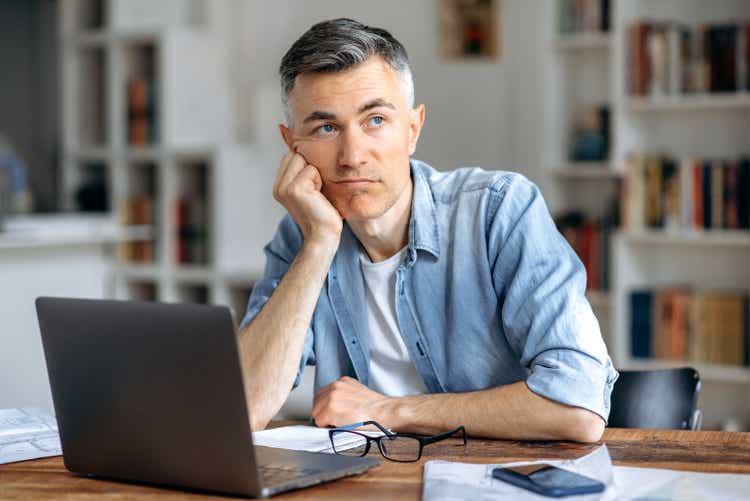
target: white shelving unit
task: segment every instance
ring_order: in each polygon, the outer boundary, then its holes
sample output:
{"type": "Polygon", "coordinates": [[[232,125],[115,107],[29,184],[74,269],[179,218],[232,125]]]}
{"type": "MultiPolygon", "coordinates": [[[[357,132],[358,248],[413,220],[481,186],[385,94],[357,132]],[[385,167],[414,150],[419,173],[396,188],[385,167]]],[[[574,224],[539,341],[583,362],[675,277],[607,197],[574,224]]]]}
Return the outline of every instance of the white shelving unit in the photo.
{"type": "Polygon", "coordinates": [[[614,169],[608,164],[599,164],[583,163],[577,164],[573,163],[571,164],[565,164],[552,169],[553,174],[561,180],[568,180],[572,181],[579,180],[615,180],[622,177],[622,173],[618,170],[614,169]]]}
{"type": "Polygon", "coordinates": [[[262,272],[264,261],[262,250],[283,212],[272,208],[273,165],[245,145],[232,144],[233,125],[230,107],[230,69],[222,37],[207,23],[206,4],[189,0],[64,0],[60,1],[63,123],[62,202],[65,209],[75,210],[75,192],[87,171],[96,170],[107,178],[110,218],[119,221],[124,203],[136,195],[149,198],[152,225],[147,233],[140,232],[143,241],[150,241],[151,258],[115,262],[112,266],[112,298],[232,304],[240,317],[245,309],[238,307],[262,272]],[[146,76],[154,84],[148,125],[156,131],[153,139],[134,147],[131,140],[128,85],[132,76],[146,76]],[[190,226],[180,223],[179,200],[189,204],[190,226]],[[180,250],[180,243],[189,240],[191,247],[180,250]],[[244,270],[239,277],[226,270],[244,270]]]}
{"type": "MultiPolygon", "coordinates": [[[[589,34],[561,37],[556,34],[557,20],[554,2],[547,6],[549,33],[545,81],[552,82],[545,90],[546,116],[545,125],[546,163],[556,182],[551,198],[557,202],[555,209],[583,206],[595,214],[601,199],[613,195],[612,188],[622,176],[623,160],[631,150],[651,153],[668,152],[677,157],[734,157],[750,152],[750,96],[747,92],[659,97],[631,97],[626,94],[627,26],[638,19],[672,20],[691,25],[750,18],[750,3],[739,0],[704,2],[697,0],[612,0],[610,33],[593,36],[589,34]],[[565,158],[568,124],[573,102],[610,102],[611,158],[609,164],[592,166],[570,165],[565,158]]],[[[633,359],[630,355],[629,320],[630,316],[628,298],[631,290],[687,283],[697,290],[750,290],[750,231],[687,231],[621,230],[613,234],[610,266],[611,290],[608,295],[593,290],[587,295],[604,327],[605,339],[618,369],[647,369],[691,365],[700,372],[703,382],[700,405],[704,413],[704,428],[718,428],[727,420],[738,422],[746,429],[750,429],[750,368],[677,361],[633,359]]]]}
{"type": "Polygon", "coordinates": [[[627,97],[627,106],[630,112],[656,112],[673,111],[677,112],[694,111],[706,111],[721,110],[734,111],[742,113],[750,109],[750,93],[744,92],[740,93],[687,96],[667,96],[656,99],[643,97],[627,97]]]}
{"type": "Polygon", "coordinates": [[[553,40],[552,47],[561,51],[601,50],[609,50],[612,39],[608,33],[596,32],[583,32],[581,33],[557,36],[553,40]]]}
{"type": "MultiPolygon", "coordinates": [[[[703,382],[700,405],[704,413],[704,428],[719,428],[727,419],[737,421],[746,429],[750,429],[750,368],[686,362],[633,359],[630,354],[628,294],[634,289],[686,284],[698,290],[750,290],[750,232],[718,230],[672,232],[640,230],[617,235],[614,240],[613,257],[613,332],[616,342],[611,348],[618,366],[635,369],[691,365],[700,372],[703,382]]],[[[670,20],[692,25],[750,18],[750,2],[723,0],[707,3],[694,0],[661,0],[657,2],[638,1],[618,2],[615,13],[618,29],[614,42],[614,66],[616,101],[616,159],[621,161],[628,152],[634,150],[649,152],[667,151],[679,158],[689,156],[714,157],[735,157],[750,151],[750,96],[746,93],[668,96],[657,98],[627,96],[625,88],[626,41],[624,28],[638,19],[670,20]]]]}
{"type": "MultiPolygon", "coordinates": [[[[545,88],[545,129],[543,133],[545,155],[544,164],[554,182],[549,189],[551,212],[556,215],[569,210],[578,210],[591,219],[600,219],[611,212],[613,203],[617,195],[621,174],[609,161],[599,162],[570,162],[569,157],[569,144],[573,118],[579,106],[590,106],[609,105],[611,113],[613,95],[610,82],[613,36],[611,32],[588,31],[559,35],[558,9],[555,1],[545,4],[546,22],[548,35],[544,81],[549,83],[545,88]]],[[[587,297],[598,319],[605,341],[610,341],[610,299],[608,290],[588,290],[587,297]]]]}

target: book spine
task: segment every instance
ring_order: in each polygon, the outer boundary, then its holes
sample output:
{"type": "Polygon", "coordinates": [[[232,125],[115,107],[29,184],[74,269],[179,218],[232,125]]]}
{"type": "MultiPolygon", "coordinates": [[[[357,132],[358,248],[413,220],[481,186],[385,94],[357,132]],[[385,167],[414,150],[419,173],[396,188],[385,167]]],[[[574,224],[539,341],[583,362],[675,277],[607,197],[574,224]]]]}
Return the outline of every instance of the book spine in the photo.
{"type": "Polygon", "coordinates": [[[601,28],[600,28],[602,32],[608,32],[610,29],[610,0],[601,0],[600,10],[601,12],[601,28]]]}
{"type": "Polygon", "coordinates": [[[695,160],[692,165],[693,179],[693,228],[698,229],[703,229],[704,225],[703,185],[703,166],[699,160],[695,160]]]}
{"type": "Polygon", "coordinates": [[[669,94],[674,95],[679,95],[682,91],[682,64],[683,62],[681,52],[682,41],[681,38],[681,28],[677,23],[673,23],[668,26],[667,37],[668,55],[667,59],[668,69],[669,94]]]}
{"type": "Polygon", "coordinates": [[[653,309],[653,292],[648,290],[631,292],[630,296],[631,316],[630,328],[631,346],[631,355],[635,358],[652,358],[651,340],[653,327],[652,315],[653,309]]]}
{"type": "Polygon", "coordinates": [[[711,161],[703,161],[703,172],[702,176],[703,186],[702,194],[703,204],[703,226],[706,230],[711,227],[712,216],[711,211],[712,211],[711,196],[711,182],[712,178],[711,173],[711,161]]]}
{"type": "Polygon", "coordinates": [[[711,172],[711,189],[710,193],[711,199],[711,228],[716,229],[721,229],[724,227],[723,214],[723,178],[724,168],[723,161],[717,160],[712,163],[711,172]]]}
{"type": "Polygon", "coordinates": [[[738,227],[741,229],[750,229],[750,157],[740,159],[737,163],[737,209],[738,227]]]}
{"type": "Polygon", "coordinates": [[[662,160],[662,177],[661,181],[662,193],[661,213],[662,213],[661,221],[664,228],[671,230],[678,230],[680,227],[680,197],[679,172],[674,161],[668,157],[662,160]]]}
{"type": "Polygon", "coordinates": [[[647,193],[646,197],[647,203],[646,213],[647,225],[651,228],[658,228],[662,226],[662,209],[661,205],[662,197],[662,162],[660,158],[656,157],[650,157],[646,163],[646,175],[647,193]]]}
{"type": "Polygon", "coordinates": [[[735,230],[739,228],[738,220],[737,180],[737,162],[731,161],[725,166],[724,179],[724,201],[725,215],[724,219],[726,228],[735,230]]]}
{"type": "Polygon", "coordinates": [[[692,159],[686,158],[680,162],[679,173],[679,180],[680,186],[679,191],[681,219],[681,226],[687,229],[693,227],[693,201],[692,178],[693,174],[692,165],[692,159]]]}

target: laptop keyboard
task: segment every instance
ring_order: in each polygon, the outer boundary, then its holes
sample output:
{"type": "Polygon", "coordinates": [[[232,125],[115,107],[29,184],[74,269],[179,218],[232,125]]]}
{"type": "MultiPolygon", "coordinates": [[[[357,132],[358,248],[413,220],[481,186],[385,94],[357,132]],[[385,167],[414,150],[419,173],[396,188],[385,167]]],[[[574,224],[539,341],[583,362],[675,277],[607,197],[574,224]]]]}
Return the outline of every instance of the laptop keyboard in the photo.
{"type": "Polygon", "coordinates": [[[299,478],[319,473],[321,470],[308,468],[299,468],[283,465],[259,465],[259,468],[262,479],[262,485],[278,485],[299,478]]]}

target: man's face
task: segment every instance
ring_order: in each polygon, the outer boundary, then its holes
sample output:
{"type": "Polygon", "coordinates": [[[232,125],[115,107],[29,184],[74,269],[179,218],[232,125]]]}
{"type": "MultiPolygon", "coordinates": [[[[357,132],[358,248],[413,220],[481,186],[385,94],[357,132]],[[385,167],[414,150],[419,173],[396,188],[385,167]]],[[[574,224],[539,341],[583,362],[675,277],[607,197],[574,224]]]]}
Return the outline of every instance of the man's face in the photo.
{"type": "Polygon", "coordinates": [[[347,221],[361,221],[378,218],[387,212],[406,191],[410,181],[409,156],[414,152],[424,116],[424,107],[409,109],[401,78],[381,57],[373,56],[363,63],[346,71],[334,73],[306,73],[298,76],[289,98],[291,121],[289,128],[282,125],[281,130],[287,145],[318,169],[323,180],[322,193],[347,221]]]}

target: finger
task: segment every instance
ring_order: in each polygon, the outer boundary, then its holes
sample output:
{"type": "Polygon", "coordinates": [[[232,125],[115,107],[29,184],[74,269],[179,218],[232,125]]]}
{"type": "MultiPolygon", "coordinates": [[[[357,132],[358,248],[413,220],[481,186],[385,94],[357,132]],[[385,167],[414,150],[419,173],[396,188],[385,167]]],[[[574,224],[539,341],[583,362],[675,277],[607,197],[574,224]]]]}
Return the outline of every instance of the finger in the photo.
{"type": "Polygon", "coordinates": [[[281,162],[274,181],[273,194],[276,195],[279,193],[279,186],[282,179],[287,169],[290,162],[294,155],[292,152],[290,152],[285,154],[282,158],[281,162]]]}
{"type": "Polygon", "coordinates": [[[300,172],[298,175],[299,177],[306,178],[312,181],[316,190],[320,191],[322,187],[322,178],[318,169],[314,166],[308,163],[300,172]]]}
{"type": "Polygon", "coordinates": [[[328,427],[335,427],[330,416],[326,415],[321,415],[315,418],[315,422],[316,426],[323,428],[328,427]]]}
{"type": "Polygon", "coordinates": [[[294,154],[281,178],[279,185],[279,192],[283,192],[290,185],[300,172],[304,169],[306,164],[303,158],[299,154],[294,154]]]}
{"type": "Polygon", "coordinates": [[[322,399],[316,399],[314,403],[313,407],[311,411],[311,414],[316,421],[316,423],[321,416],[328,413],[329,405],[329,398],[324,398],[322,399]]]}
{"type": "Polygon", "coordinates": [[[322,399],[328,398],[328,397],[333,390],[333,382],[325,387],[321,388],[316,394],[314,398],[315,401],[324,400],[322,399]]]}

